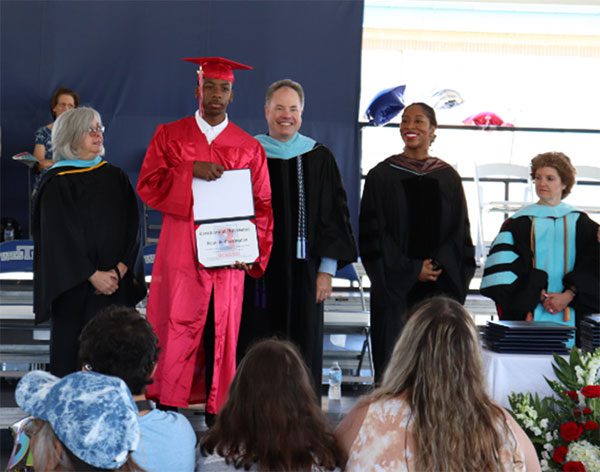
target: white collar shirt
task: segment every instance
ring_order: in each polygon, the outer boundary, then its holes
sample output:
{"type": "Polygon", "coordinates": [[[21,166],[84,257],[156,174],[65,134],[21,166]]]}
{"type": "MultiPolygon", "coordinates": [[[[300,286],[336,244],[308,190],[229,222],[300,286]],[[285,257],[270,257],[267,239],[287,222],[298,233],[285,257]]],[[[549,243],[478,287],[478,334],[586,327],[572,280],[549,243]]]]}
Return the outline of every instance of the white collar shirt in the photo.
{"type": "Polygon", "coordinates": [[[206,137],[208,144],[211,144],[218,136],[227,126],[229,122],[226,114],[225,119],[219,124],[215,126],[210,125],[207,121],[202,118],[198,110],[195,113],[196,123],[201,131],[206,137]]]}

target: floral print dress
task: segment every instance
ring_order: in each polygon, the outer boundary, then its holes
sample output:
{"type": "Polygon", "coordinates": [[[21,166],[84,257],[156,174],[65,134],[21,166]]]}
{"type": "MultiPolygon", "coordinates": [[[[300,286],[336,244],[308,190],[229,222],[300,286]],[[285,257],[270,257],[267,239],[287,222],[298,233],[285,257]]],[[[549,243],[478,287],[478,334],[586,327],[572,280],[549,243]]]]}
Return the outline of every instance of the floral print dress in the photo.
{"type": "MultiPolygon", "coordinates": [[[[414,443],[411,432],[414,420],[409,404],[401,398],[379,400],[371,403],[356,438],[351,447],[345,472],[360,472],[367,471],[380,472],[389,471],[402,472],[415,471],[414,458],[414,443]]],[[[514,435],[511,431],[508,436],[504,438],[503,447],[501,451],[501,470],[526,471],[524,453],[518,447],[514,435]]]]}

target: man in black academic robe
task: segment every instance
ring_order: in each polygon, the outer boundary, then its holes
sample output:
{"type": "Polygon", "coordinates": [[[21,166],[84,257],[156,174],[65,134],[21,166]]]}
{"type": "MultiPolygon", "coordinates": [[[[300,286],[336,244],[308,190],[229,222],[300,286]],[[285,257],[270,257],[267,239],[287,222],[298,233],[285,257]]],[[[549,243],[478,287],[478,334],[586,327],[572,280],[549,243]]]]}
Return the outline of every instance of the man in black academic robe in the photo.
{"type": "Polygon", "coordinates": [[[238,346],[238,358],[242,357],[247,347],[253,340],[268,336],[279,335],[291,340],[297,344],[311,371],[316,391],[319,392],[322,378],[323,328],[323,301],[331,295],[333,277],[338,269],[356,260],[357,252],[350,224],[345,191],[335,159],[328,148],[299,133],[304,97],[301,85],[288,79],[274,83],[268,88],[265,111],[270,134],[255,136],[266,150],[270,177],[274,218],[274,242],[270,261],[264,276],[257,280],[246,279],[242,324],[238,346]]]}

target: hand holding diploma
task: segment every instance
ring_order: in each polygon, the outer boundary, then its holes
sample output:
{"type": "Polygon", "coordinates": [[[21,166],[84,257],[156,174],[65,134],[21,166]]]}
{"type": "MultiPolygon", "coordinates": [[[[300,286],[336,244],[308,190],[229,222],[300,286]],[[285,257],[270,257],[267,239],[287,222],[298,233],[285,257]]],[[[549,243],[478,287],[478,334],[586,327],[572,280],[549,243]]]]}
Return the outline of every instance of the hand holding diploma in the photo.
{"type": "Polygon", "coordinates": [[[252,269],[252,264],[247,264],[243,262],[236,261],[235,263],[230,266],[232,268],[246,271],[252,269]]]}
{"type": "Polygon", "coordinates": [[[208,181],[212,181],[220,178],[224,171],[224,166],[212,162],[202,161],[195,161],[193,165],[193,176],[208,181]]]}

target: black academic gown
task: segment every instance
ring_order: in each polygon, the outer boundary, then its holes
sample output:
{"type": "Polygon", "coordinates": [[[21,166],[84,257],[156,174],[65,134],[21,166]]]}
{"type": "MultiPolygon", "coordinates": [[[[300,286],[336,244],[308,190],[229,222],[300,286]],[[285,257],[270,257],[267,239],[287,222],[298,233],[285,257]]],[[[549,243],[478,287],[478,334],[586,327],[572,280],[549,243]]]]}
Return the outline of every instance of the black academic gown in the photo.
{"type": "MultiPolygon", "coordinates": [[[[481,293],[496,302],[500,318],[504,320],[524,320],[528,312],[532,312],[540,302],[540,292],[548,287],[548,273],[532,266],[534,256],[531,245],[531,230],[532,220],[528,215],[516,218],[510,218],[505,221],[500,232],[510,233],[513,243],[495,241],[490,250],[488,262],[493,255],[501,252],[514,254],[515,258],[512,262],[493,265],[486,264],[484,278],[500,273],[515,276],[514,282],[508,284],[496,284],[481,289],[481,293]]],[[[574,290],[577,294],[570,305],[576,310],[576,327],[587,314],[600,312],[600,245],[597,240],[598,224],[582,212],[577,220],[575,228],[575,263],[572,271],[565,274],[562,281],[564,286],[574,290]]]]}
{"type": "Polygon", "coordinates": [[[51,319],[50,368],[55,375],[63,376],[77,369],[78,337],[85,323],[95,315],[98,310],[112,304],[133,306],[143,298],[146,292],[139,238],[139,216],[136,198],[126,173],[104,161],[91,168],[64,167],[52,168],[44,175],[34,201],[32,226],[35,249],[34,256],[34,308],[36,324],[51,319]],[[127,265],[128,269],[117,291],[111,296],[97,294],[88,279],[96,270],[111,270],[120,261],[127,265]]]}
{"type": "Polygon", "coordinates": [[[302,157],[304,174],[307,220],[308,260],[299,260],[296,256],[296,245],[298,229],[298,205],[297,158],[285,159],[267,158],[272,192],[272,204],[274,216],[273,245],[270,261],[263,277],[259,279],[246,278],[242,320],[238,345],[238,358],[241,358],[252,341],[264,337],[279,335],[296,343],[311,371],[316,388],[320,390],[322,373],[323,331],[323,305],[316,303],[316,278],[322,256],[337,260],[340,268],[356,260],[357,254],[355,242],[350,224],[346,195],[334,156],[325,146],[318,144],[302,157]]]}
{"type": "Polygon", "coordinates": [[[452,167],[438,159],[430,158],[422,169],[416,161],[411,169],[405,168],[398,156],[393,156],[375,166],[367,175],[361,205],[359,224],[359,247],[361,259],[371,282],[371,334],[376,378],[380,380],[396,340],[406,323],[406,312],[413,305],[431,296],[445,294],[463,303],[475,268],[474,254],[466,203],[460,177],[452,167]],[[422,260],[432,257],[442,266],[443,272],[436,282],[418,282],[418,276],[422,267],[422,260]]]}

